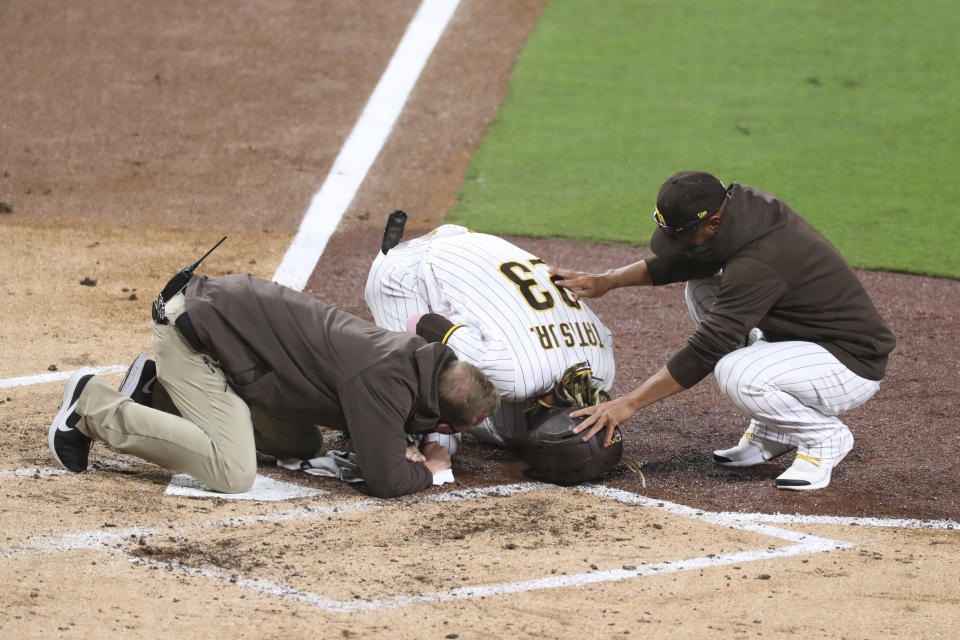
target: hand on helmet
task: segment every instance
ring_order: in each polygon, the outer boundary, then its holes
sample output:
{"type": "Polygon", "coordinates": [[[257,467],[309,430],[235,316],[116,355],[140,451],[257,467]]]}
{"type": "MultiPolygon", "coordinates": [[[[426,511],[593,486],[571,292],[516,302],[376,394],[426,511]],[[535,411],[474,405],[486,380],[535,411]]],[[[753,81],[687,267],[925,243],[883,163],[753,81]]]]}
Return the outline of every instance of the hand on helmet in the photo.
{"type": "Polygon", "coordinates": [[[604,443],[605,447],[609,445],[614,435],[614,428],[634,415],[635,411],[625,398],[621,397],[601,404],[583,408],[571,413],[571,417],[589,416],[583,422],[574,429],[574,433],[582,433],[586,431],[582,437],[582,441],[588,441],[602,429],[606,429],[604,443]]]}

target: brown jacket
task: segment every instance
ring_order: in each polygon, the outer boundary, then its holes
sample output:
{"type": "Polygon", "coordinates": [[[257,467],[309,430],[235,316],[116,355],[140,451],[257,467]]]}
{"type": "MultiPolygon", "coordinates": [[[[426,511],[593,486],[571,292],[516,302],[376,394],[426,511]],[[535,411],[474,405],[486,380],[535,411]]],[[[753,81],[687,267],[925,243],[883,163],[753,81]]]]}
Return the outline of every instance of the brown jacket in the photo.
{"type": "Polygon", "coordinates": [[[417,335],[386,331],[371,323],[274,282],[244,274],[212,278],[194,275],[186,289],[186,310],[201,342],[218,358],[235,392],[250,405],[259,406],[287,420],[348,431],[369,493],[380,498],[414,493],[431,485],[432,475],[424,464],[406,461],[406,433],[433,432],[439,419],[437,381],[441,368],[457,357],[443,344],[429,344],[417,335]]]}
{"type": "Polygon", "coordinates": [[[682,386],[691,387],[711,372],[720,358],[742,345],[748,330],[759,326],[768,341],[800,340],[819,344],[857,375],[873,380],[882,380],[888,356],[895,344],[894,336],[879,314],[859,280],[836,248],[821,234],[778,198],[748,186],[734,183],[711,253],[698,259],[683,253],[668,258],[654,257],[646,262],[655,285],[706,277],[723,269],[719,293],[714,305],[685,346],[668,362],[667,369],[682,386]]]}

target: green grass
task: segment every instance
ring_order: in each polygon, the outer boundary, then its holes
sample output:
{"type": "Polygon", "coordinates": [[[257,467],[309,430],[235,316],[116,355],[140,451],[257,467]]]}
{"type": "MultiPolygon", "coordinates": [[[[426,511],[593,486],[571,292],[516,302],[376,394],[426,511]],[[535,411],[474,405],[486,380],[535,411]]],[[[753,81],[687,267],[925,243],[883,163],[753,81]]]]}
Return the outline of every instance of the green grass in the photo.
{"type": "Polygon", "coordinates": [[[658,187],[667,176],[680,169],[709,170],[726,183],[739,181],[778,195],[827,235],[854,266],[960,278],[960,217],[953,211],[960,203],[960,175],[955,158],[960,148],[960,73],[960,14],[954,1],[743,1],[551,0],[520,57],[500,112],[473,161],[449,221],[500,234],[559,236],[595,241],[646,244],[654,226],[650,216],[658,187]]]}

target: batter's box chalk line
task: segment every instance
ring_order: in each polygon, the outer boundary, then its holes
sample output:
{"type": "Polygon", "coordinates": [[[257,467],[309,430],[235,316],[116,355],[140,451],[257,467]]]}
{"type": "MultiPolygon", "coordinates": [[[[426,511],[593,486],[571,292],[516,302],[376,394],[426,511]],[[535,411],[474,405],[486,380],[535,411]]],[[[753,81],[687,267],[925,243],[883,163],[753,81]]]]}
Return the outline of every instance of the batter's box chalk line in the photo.
{"type": "MultiPolygon", "coordinates": [[[[0,479],[9,478],[43,478],[57,476],[66,476],[75,475],[74,473],[59,467],[39,467],[35,468],[21,468],[4,470],[0,470],[0,479]]],[[[130,467],[130,463],[124,461],[105,458],[96,461],[85,473],[96,473],[98,469],[126,469],[130,467]]]]}
{"type": "MultiPolygon", "coordinates": [[[[35,385],[66,380],[76,372],[73,370],[51,373],[47,373],[0,379],[0,389],[35,385]]],[[[97,375],[108,375],[121,374],[125,373],[127,369],[127,365],[112,365],[108,366],[93,368],[89,368],[90,373],[97,375]]]]}
{"type": "Polygon", "coordinates": [[[157,566],[195,576],[219,581],[259,593],[296,601],[330,613],[346,613],[397,608],[569,587],[577,587],[721,566],[820,553],[854,547],[851,543],[779,528],[755,521],[752,514],[742,518],[738,514],[709,512],[620,490],[594,486],[566,489],[540,483],[519,483],[412,497],[395,501],[364,500],[245,516],[178,527],[111,529],[32,537],[24,546],[0,551],[5,556],[33,553],[46,554],[81,549],[92,549],[128,559],[134,564],[157,566]],[[570,494],[580,492],[630,505],[655,509],[717,525],[753,532],[787,541],[789,545],[702,556],[631,567],[567,575],[551,575],[518,581],[481,584],[416,595],[401,595],[377,599],[340,601],[288,584],[226,572],[218,568],[149,560],[131,556],[124,549],[124,544],[135,538],[217,528],[320,518],[335,518],[349,513],[407,507],[421,503],[445,503],[499,497],[545,489],[570,494]]]}

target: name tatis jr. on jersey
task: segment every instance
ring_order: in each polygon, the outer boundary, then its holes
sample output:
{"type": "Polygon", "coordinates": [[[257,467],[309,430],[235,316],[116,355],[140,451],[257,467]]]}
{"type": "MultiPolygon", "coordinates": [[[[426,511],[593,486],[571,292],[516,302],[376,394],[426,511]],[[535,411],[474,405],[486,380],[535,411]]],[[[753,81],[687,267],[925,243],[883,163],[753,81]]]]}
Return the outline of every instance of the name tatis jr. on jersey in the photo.
{"type": "Polygon", "coordinates": [[[549,350],[563,346],[569,348],[578,347],[582,348],[589,347],[606,348],[600,336],[601,334],[593,322],[582,321],[572,321],[537,325],[530,327],[530,331],[538,341],[543,350],[549,350]]]}

